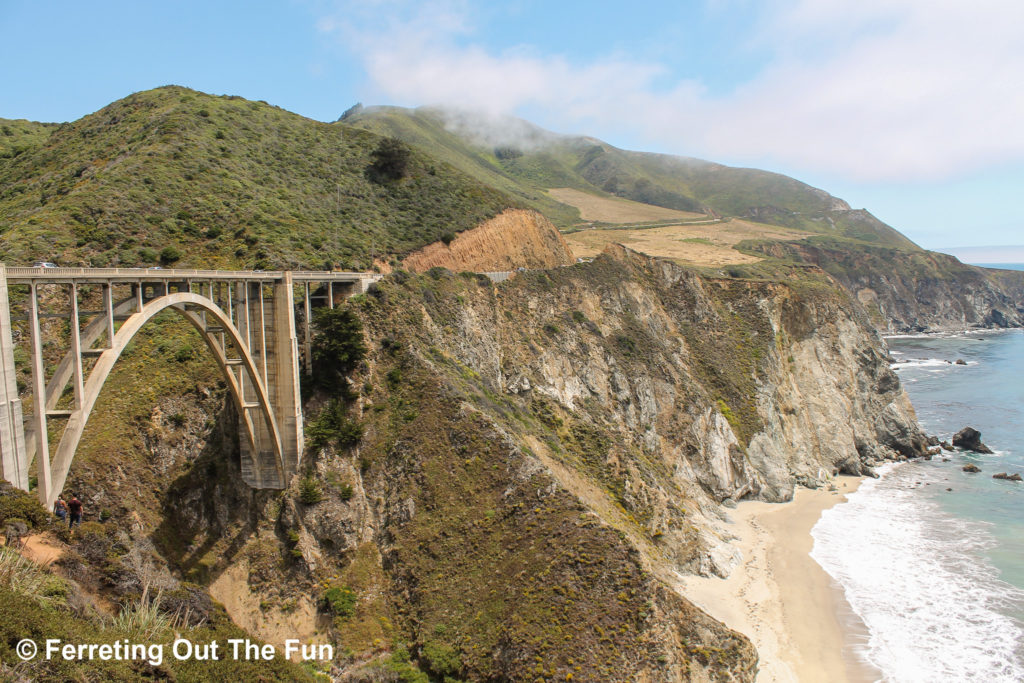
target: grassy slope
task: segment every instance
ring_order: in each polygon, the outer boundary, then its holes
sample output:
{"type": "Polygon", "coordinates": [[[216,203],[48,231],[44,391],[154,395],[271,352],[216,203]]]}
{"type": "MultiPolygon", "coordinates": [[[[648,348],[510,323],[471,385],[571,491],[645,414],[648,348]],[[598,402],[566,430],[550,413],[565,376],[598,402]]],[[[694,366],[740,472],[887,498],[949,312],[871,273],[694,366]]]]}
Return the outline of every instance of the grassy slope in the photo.
{"type": "Polygon", "coordinates": [[[327,262],[349,268],[368,266],[370,252],[400,254],[472,226],[516,203],[513,199],[417,152],[413,154],[408,177],[386,186],[368,181],[365,172],[380,137],[349,126],[319,123],[266,104],[233,97],[216,97],[174,86],[133,94],[73,123],[56,126],[18,122],[5,123],[22,153],[4,158],[0,131],[0,256],[10,264],[43,258],[69,264],[134,266],[154,263],[163,249],[172,246],[182,253],[179,265],[229,267],[321,267],[327,262]]]}
{"type": "Polygon", "coordinates": [[[845,204],[825,192],[788,177],[755,169],[734,168],[695,159],[622,150],[592,138],[555,135],[521,121],[512,122],[527,140],[519,147],[489,146],[462,132],[471,129],[465,121],[446,128],[444,116],[435,110],[423,109],[409,110],[391,107],[366,109],[345,120],[349,124],[400,137],[486,183],[514,194],[564,228],[578,221],[578,213],[563,206],[551,207],[551,199],[538,193],[553,187],[570,187],[598,194],[609,194],[672,209],[713,212],[723,215],[751,217],[764,222],[823,234],[838,235],[899,248],[917,249],[907,238],[864,211],[848,211],[845,204]],[[499,160],[499,147],[507,149],[499,160]]]}

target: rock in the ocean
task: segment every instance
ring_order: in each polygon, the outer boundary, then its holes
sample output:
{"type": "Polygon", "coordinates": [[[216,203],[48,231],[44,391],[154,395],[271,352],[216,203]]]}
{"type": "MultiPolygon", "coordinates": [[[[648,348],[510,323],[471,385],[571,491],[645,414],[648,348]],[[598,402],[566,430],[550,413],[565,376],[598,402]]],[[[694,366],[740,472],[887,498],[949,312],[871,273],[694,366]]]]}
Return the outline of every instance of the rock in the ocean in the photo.
{"type": "Polygon", "coordinates": [[[952,440],[952,445],[955,447],[979,453],[985,453],[990,454],[994,452],[981,441],[981,433],[970,427],[965,427],[955,434],[952,440]]]}
{"type": "Polygon", "coordinates": [[[976,473],[981,471],[979,467],[971,463],[969,463],[962,467],[963,471],[971,473],[976,473]]]}
{"type": "Polygon", "coordinates": [[[953,449],[952,445],[948,442],[944,440],[939,443],[939,446],[945,450],[949,451],[953,450],[953,449]]]}
{"type": "Polygon", "coordinates": [[[967,365],[967,362],[962,359],[957,359],[955,362],[956,365],[967,365]]]}
{"type": "Polygon", "coordinates": [[[1005,473],[998,473],[992,476],[995,479],[999,479],[1022,482],[1022,477],[1020,473],[1009,474],[1005,473]]]}

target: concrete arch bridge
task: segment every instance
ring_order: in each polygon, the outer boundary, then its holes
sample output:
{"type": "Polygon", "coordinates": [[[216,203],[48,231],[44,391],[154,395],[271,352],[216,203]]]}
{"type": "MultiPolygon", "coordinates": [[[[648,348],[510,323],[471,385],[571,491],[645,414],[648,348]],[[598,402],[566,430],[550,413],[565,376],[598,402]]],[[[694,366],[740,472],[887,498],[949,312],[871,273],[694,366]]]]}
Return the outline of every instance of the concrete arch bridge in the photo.
{"type": "Polygon", "coordinates": [[[49,508],[63,487],[82,434],[104,383],[129,342],[156,314],[169,310],[179,314],[198,331],[223,374],[239,416],[243,480],[253,488],[283,488],[299,466],[304,446],[299,382],[300,362],[310,366],[310,314],[312,305],[334,306],[336,301],[365,289],[382,276],[370,273],[273,271],[217,271],[162,269],[11,268],[0,266],[0,476],[26,491],[29,487],[29,468],[35,459],[39,498],[49,508]],[[33,407],[30,419],[25,420],[17,386],[13,319],[28,335],[33,407]],[[44,360],[43,320],[60,317],[68,323],[67,346],[56,363],[44,360]],[[82,301],[99,302],[98,311],[81,310],[82,301]],[[59,433],[55,450],[51,448],[50,433],[59,433]],[[26,290],[27,297],[9,296],[18,289],[26,290]],[[62,399],[71,384],[71,396],[62,399]]]}

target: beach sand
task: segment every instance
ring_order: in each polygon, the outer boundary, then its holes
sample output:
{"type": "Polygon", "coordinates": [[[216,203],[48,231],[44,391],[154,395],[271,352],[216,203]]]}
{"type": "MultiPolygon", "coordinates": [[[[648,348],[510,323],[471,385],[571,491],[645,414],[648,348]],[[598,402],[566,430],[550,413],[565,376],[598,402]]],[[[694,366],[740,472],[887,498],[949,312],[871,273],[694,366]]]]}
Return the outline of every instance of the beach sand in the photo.
{"type": "Polygon", "coordinates": [[[750,637],[761,656],[758,683],[795,682],[865,683],[880,680],[881,672],[857,657],[853,649],[867,640],[867,629],[848,605],[839,586],[809,555],[814,542],[810,532],[824,510],[841,502],[860,485],[860,477],[838,477],[835,491],[798,489],[791,503],[777,504],[749,501],[728,512],[733,522],[728,528],[738,537],[734,544],[744,558],[727,579],[690,576],[681,577],[684,594],[694,603],[730,627],[750,637]]]}

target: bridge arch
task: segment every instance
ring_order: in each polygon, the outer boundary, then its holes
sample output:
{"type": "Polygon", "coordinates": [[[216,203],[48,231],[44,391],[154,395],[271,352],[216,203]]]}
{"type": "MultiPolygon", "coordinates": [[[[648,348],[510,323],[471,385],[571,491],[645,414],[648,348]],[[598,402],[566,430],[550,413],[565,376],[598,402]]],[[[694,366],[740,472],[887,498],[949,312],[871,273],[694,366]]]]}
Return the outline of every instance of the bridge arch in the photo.
{"type": "MultiPolygon", "coordinates": [[[[46,493],[47,505],[52,506],[58,494],[63,488],[83,432],[100,393],[116,362],[129,343],[143,326],[158,313],[170,309],[181,315],[200,333],[218,364],[227,382],[239,414],[254,457],[257,450],[257,425],[249,409],[258,408],[266,424],[272,446],[277,480],[284,481],[285,469],[281,432],[274,415],[265,382],[258,371],[248,345],[228,315],[212,300],[204,296],[188,292],[175,292],[155,298],[129,317],[116,332],[111,347],[101,353],[85,384],[80,407],[72,411],[60,439],[51,467],[51,487],[46,493]],[[222,333],[228,337],[238,352],[239,359],[230,359],[241,366],[256,395],[256,406],[247,403],[242,384],[230,368],[226,344],[223,348],[215,335],[222,333]],[[215,326],[218,330],[211,332],[209,328],[215,326]]],[[[255,476],[260,477],[260,467],[254,467],[255,476]]]]}

